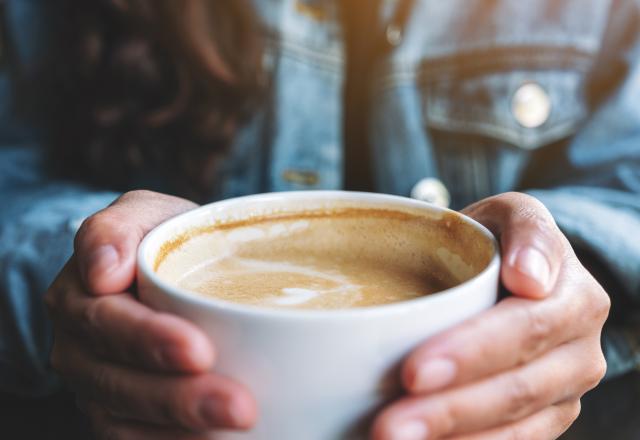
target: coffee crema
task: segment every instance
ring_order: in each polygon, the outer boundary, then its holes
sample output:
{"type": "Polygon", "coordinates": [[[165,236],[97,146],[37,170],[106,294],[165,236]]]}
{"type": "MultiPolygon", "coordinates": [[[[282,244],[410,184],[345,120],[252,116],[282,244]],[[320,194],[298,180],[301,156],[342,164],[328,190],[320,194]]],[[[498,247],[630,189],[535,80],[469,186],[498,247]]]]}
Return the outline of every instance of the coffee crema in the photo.
{"type": "Polygon", "coordinates": [[[180,288],[200,295],[238,303],[264,307],[308,309],[340,309],[388,304],[420,297],[449,288],[478,273],[477,255],[468,262],[464,261],[465,243],[456,243],[454,228],[468,227],[454,214],[445,214],[439,219],[389,209],[345,208],[332,210],[313,210],[296,213],[281,213],[216,224],[191,231],[164,245],[155,263],[155,272],[164,280],[180,288]]]}

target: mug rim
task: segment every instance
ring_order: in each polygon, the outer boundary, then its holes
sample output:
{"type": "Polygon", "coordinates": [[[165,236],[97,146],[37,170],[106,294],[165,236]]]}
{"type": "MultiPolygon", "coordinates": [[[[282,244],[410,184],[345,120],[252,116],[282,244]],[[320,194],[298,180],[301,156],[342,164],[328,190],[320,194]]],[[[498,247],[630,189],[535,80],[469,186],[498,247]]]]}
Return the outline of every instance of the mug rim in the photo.
{"type": "Polygon", "coordinates": [[[138,281],[143,274],[159,293],[190,305],[235,315],[292,320],[327,319],[338,318],[352,319],[359,318],[364,319],[380,315],[401,314],[418,306],[422,307],[437,302],[448,301],[455,302],[468,294],[477,294],[473,286],[500,269],[500,248],[496,238],[487,228],[475,220],[459,212],[425,202],[401,196],[367,192],[332,190],[313,190],[309,191],[290,191],[263,193],[227,199],[206,204],[168,219],[156,226],[144,237],[137,250],[136,268],[138,281]],[[439,213],[453,214],[490,240],[493,252],[491,260],[481,271],[472,277],[449,288],[417,298],[392,303],[370,306],[339,309],[290,309],[260,306],[238,303],[205,296],[178,287],[160,278],[153,269],[151,262],[150,247],[157,241],[167,242],[171,237],[162,237],[174,225],[186,222],[188,218],[197,216],[216,208],[254,201],[263,201],[271,198],[283,200],[302,199],[331,200],[367,202],[389,202],[390,208],[402,206],[439,213]]]}

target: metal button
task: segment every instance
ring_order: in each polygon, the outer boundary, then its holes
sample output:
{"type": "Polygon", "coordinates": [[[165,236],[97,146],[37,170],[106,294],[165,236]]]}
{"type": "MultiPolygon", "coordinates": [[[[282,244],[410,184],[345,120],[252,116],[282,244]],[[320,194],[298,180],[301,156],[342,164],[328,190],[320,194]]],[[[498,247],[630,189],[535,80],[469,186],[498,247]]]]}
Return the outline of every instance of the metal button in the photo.
{"type": "Polygon", "coordinates": [[[397,46],[401,44],[403,38],[402,29],[401,27],[395,24],[389,24],[386,29],[386,38],[388,43],[392,46],[397,46]]]}
{"type": "Polygon", "coordinates": [[[541,126],[550,118],[552,107],[550,97],[543,87],[536,83],[524,83],[515,93],[512,100],[512,111],[518,123],[525,128],[536,128],[541,126]]]}
{"type": "Polygon", "coordinates": [[[319,177],[318,173],[314,171],[304,170],[300,170],[288,169],[283,172],[282,177],[284,180],[290,183],[308,186],[312,186],[317,185],[319,181],[319,177]]]}
{"type": "Polygon", "coordinates": [[[417,183],[413,188],[411,192],[411,197],[415,199],[430,203],[442,207],[448,207],[450,203],[450,196],[449,192],[443,183],[438,178],[424,178],[417,183]]]}
{"type": "Polygon", "coordinates": [[[325,21],[328,17],[327,10],[323,7],[317,4],[318,2],[311,1],[307,0],[297,0],[295,3],[295,7],[296,11],[302,15],[310,18],[316,21],[325,21]]]}

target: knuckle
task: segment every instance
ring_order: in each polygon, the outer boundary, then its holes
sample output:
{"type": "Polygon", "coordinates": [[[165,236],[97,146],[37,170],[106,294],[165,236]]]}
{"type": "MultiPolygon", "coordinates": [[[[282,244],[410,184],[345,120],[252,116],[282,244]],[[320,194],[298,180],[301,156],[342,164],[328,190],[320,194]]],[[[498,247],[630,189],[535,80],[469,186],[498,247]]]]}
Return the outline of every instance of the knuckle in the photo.
{"type": "Polygon", "coordinates": [[[599,322],[604,322],[607,318],[609,314],[611,306],[611,300],[608,294],[600,287],[596,289],[592,289],[593,293],[590,303],[593,311],[594,318],[599,322]]]}
{"type": "Polygon", "coordinates": [[[423,407],[423,418],[429,426],[433,426],[440,436],[447,436],[455,431],[459,420],[458,408],[453,404],[444,400],[439,399],[430,401],[423,407]]]}
{"type": "Polygon", "coordinates": [[[93,332],[100,331],[104,318],[110,316],[110,297],[106,296],[102,297],[93,298],[83,310],[83,320],[87,329],[93,332]]]}
{"type": "Polygon", "coordinates": [[[528,412],[528,409],[534,405],[538,399],[538,393],[534,385],[520,374],[514,373],[508,378],[506,391],[507,409],[506,414],[509,414],[511,419],[514,420],[518,419],[528,412]]]}
{"type": "Polygon", "coordinates": [[[591,363],[585,378],[586,380],[586,388],[585,392],[594,388],[597,386],[605,375],[607,370],[607,363],[605,357],[599,348],[599,353],[591,363]]]}
{"type": "Polygon", "coordinates": [[[525,194],[516,192],[508,192],[496,196],[495,201],[502,208],[508,211],[515,216],[526,220],[538,218],[538,212],[536,204],[537,200],[525,194]]]}
{"type": "Polygon", "coordinates": [[[58,274],[55,279],[48,287],[43,297],[43,303],[50,317],[54,318],[65,310],[65,301],[69,287],[69,281],[68,277],[71,260],[69,260],[63,269],[58,274]]]}
{"type": "Polygon", "coordinates": [[[99,231],[103,231],[105,228],[109,228],[114,229],[120,228],[123,223],[121,216],[115,211],[110,209],[106,209],[96,214],[93,218],[94,224],[94,228],[99,231]]]}
{"type": "Polygon", "coordinates": [[[101,303],[100,298],[98,298],[91,302],[83,311],[83,321],[87,329],[91,331],[99,328],[99,323],[98,325],[101,303]]]}
{"type": "Polygon", "coordinates": [[[50,316],[54,316],[57,312],[59,308],[59,303],[58,299],[59,293],[57,289],[54,286],[50,286],[43,297],[43,301],[49,315],[50,316]]]}
{"type": "Polygon", "coordinates": [[[443,405],[443,409],[441,413],[441,417],[440,422],[443,428],[443,433],[448,434],[453,433],[458,425],[459,418],[457,412],[457,408],[452,405],[443,405]]]}
{"type": "Polygon", "coordinates": [[[515,206],[519,215],[525,218],[534,218],[550,216],[547,209],[541,201],[531,195],[519,192],[508,192],[503,194],[505,202],[513,206],[515,206]]]}
{"type": "Polygon", "coordinates": [[[554,221],[546,215],[541,214],[540,210],[527,206],[518,208],[518,218],[525,223],[527,228],[533,231],[537,234],[547,239],[547,243],[556,245],[562,242],[560,242],[555,240],[555,233],[556,231],[554,221]]]}
{"type": "Polygon", "coordinates": [[[555,411],[552,420],[555,433],[561,433],[566,431],[577,419],[580,414],[581,408],[581,404],[579,398],[554,407],[555,411]]]}
{"type": "Polygon", "coordinates": [[[603,379],[606,374],[608,368],[606,359],[603,353],[601,351],[600,353],[599,360],[597,364],[597,371],[596,375],[598,382],[598,383],[603,379]]]}
{"type": "Polygon", "coordinates": [[[496,196],[498,199],[506,201],[513,204],[516,204],[516,202],[520,202],[521,205],[530,199],[537,200],[531,196],[525,193],[514,191],[508,191],[503,193],[496,196]]]}
{"type": "Polygon", "coordinates": [[[92,238],[101,233],[106,229],[113,227],[113,225],[117,224],[117,220],[110,211],[110,208],[106,208],[85,219],[82,223],[74,239],[74,247],[76,250],[81,249],[86,245],[91,243],[92,238]]]}
{"type": "Polygon", "coordinates": [[[109,228],[118,228],[123,222],[120,215],[112,208],[108,207],[85,219],[80,228],[76,237],[77,240],[81,240],[94,233],[100,233],[109,228]]]}
{"type": "Polygon", "coordinates": [[[505,436],[505,440],[538,440],[535,439],[521,427],[517,425],[506,427],[507,431],[505,436]]]}
{"type": "MultiPolygon", "coordinates": [[[[552,215],[543,203],[535,197],[522,193],[512,192],[506,194],[507,199],[503,202],[508,205],[518,221],[526,223],[529,227],[546,235],[559,231],[552,215]]],[[[564,241],[555,241],[557,245],[562,244],[564,250],[564,241]]]]}
{"type": "Polygon", "coordinates": [[[521,318],[526,330],[526,335],[523,352],[526,357],[523,362],[527,360],[532,356],[540,352],[549,344],[549,340],[554,330],[554,324],[548,314],[542,313],[538,307],[530,306],[521,308],[523,316],[521,318]]]}
{"type": "Polygon", "coordinates": [[[566,425],[567,427],[577,420],[581,412],[581,400],[577,399],[571,402],[570,402],[567,408],[566,415],[566,425]]]}
{"type": "Polygon", "coordinates": [[[82,223],[80,227],[76,236],[76,241],[80,240],[86,236],[90,232],[98,228],[102,225],[104,217],[104,211],[100,211],[86,218],[82,223]]]}
{"type": "Polygon", "coordinates": [[[123,203],[127,203],[131,201],[135,201],[144,200],[154,199],[158,198],[159,195],[160,194],[149,190],[141,189],[137,189],[139,190],[134,190],[126,192],[119,197],[113,204],[123,203]]]}
{"type": "Polygon", "coordinates": [[[80,323],[80,329],[84,332],[84,336],[91,342],[91,350],[97,355],[107,358],[112,358],[114,354],[113,351],[118,350],[118,346],[110,343],[110,337],[108,328],[104,324],[109,320],[112,315],[110,311],[111,307],[111,297],[106,296],[92,299],[82,312],[82,319],[80,323]]]}
{"type": "Polygon", "coordinates": [[[92,379],[92,386],[96,395],[102,396],[105,401],[109,403],[115,403],[117,395],[117,390],[108,368],[101,364],[96,366],[93,372],[92,379]]]}
{"type": "Polygon", "coordinates": [[[611,309],[612,303],[610,296],[603,291],[603,295],[602,293],[601,298],[600,308],[601,318],[605,319],[605,321],[608,317],[611,309]]]}

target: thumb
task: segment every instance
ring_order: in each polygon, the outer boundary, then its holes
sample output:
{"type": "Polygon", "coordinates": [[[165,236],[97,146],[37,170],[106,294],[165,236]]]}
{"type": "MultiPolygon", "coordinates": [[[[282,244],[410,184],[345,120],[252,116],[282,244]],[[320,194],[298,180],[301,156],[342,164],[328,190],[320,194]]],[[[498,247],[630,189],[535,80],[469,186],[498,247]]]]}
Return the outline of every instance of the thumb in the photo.
{"type": "Polygon", "coordinates": [[[133,191],[124,194],[108,207],[86,219],[76,235],[74,246],[80,273],[87,290],[96,295],[101,295],[121,292],[128,288],[134,281],[137,248],[144,236],[153,228],[167,219],[196,207],[194,203],[184,199],[148,191],[133,191]]]}
{"type": "Polygon", "coordinates": [[[505,193],[481,201],[464,209],[462,212],[480,222],[494,233],[499,240],[502,254],[501,280],[504,285],[511,293],[517,296],[534,299],[544,298],[550,294],[554,287],[563,263],[571,248],[568,242],[555,223],[551,215],[541,202],[533,197],[520,193],[505,193]]]}

